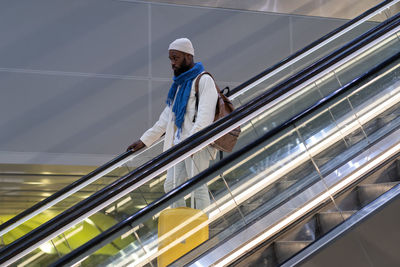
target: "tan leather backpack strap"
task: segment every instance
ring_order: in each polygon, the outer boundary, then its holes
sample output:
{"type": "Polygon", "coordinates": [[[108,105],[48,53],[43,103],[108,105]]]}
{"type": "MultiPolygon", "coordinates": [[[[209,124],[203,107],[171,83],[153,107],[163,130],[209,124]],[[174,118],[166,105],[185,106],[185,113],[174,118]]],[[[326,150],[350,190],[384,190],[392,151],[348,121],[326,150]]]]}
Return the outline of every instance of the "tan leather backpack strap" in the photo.
{"type": "Polygon", "coordinates": [[[207,74],[211,76],[212,77],[210,73],[206,72],[202,72],[204,73],[199,74],[196,79],[195,82],[195,95],[196,99],[195,108],[195,114],[193,120],[193,122],[195,122],[197,115],[198,108],[199,104],[199,86],[200,78],[205,74],[207,74]]]}
{"type": "Polygon", "coordinates": [[[198,88],[200,79],[200,75],[201,76],[205,74],[209,75],[213,80],[216,87],[218,93],[220,94],[220,89],[215,81],[215,80],[211,73],[207,72],[205,72],[201,73],[198,77],[198,80],[196,80],[196,85],[195,83],[196,89],[197,91],[195,92],[198,92],[198,88]]]}
{"type": "Polygon", "coordinates": [[[195,80],[195,92],[196,98],[197,98],[199,91],[199,83],[200,79],[203,74],[202,72],[201,74],[199,74],[195,80]]]}

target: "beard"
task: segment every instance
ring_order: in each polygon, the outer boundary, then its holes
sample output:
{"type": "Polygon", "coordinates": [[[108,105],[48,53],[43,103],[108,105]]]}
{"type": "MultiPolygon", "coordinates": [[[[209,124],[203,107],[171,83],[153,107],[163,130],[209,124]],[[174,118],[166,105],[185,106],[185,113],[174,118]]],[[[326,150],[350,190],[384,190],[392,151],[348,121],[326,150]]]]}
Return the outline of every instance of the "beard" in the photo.
{"type": "Polygon", "coordinates": [[[181,65],[178,69],[174,70],[174,74],[176,77],[185,72],[189,70],[190,70],[190,65],[186,63],[186,59],[185,57],[181,65]]]}

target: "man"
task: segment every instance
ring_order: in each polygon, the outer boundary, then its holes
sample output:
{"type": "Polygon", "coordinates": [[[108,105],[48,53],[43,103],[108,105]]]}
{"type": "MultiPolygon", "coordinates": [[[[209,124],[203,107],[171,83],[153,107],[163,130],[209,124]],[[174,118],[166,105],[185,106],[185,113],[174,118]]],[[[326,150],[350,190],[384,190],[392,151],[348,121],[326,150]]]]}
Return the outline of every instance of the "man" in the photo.
{"type": "MultiPolygon", "coordinates": [[[[167,105],[161,114],[154,126],[145,132],[140,139],[127,148],[135,151],[145,147],[149,147],[165,133],[163,150],[165,151],[213,122],[218,95],[214,81],[208,74],[200,76],[199,85],[198,107],[196,111],[195,79],[205,70],[201,62],[194,63],[194,49],[190,40],[186,38],[180,38],[171,43],[169,47],[169,57],[174,74],[173,83],[169,91],[166,103],[167,105]]],[[[215,149],[211,147],[206,147],[168,170],[166,180],[164,184],[164,191],[168,192],[185,181],[189,178],[208,168],[210,159],[214,157],[216,153],[215,149]]],[[[194,191],[192,205],[193,208],[204,209],[211,204],[207,187],[208,186],[204,185],[194,191]]],[[[176,207],[186,206],[185,202],[182,198],[171,206],[176,207]]]]}

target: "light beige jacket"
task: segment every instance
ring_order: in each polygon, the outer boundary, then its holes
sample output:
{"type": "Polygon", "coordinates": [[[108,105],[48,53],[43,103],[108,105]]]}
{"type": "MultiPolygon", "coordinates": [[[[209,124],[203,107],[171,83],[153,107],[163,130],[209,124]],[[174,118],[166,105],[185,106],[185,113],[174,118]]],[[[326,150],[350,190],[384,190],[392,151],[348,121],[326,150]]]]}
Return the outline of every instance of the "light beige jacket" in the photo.
{"type": "Polygon", "coordinates": [[[195,107],[196,98],[195,95],[195,80],[193,80],[192,86],[182,127],[180,138],[178,138],[175,129],[175,116],[172,110],[172,104],[170,108],[168,104],[161,114],[157,122],[153,126],[144,133],[140,139],[148,148],[150,146],[156,141],[165,133],[163,151],[167,150],[176,144],[209,125],[213,122],[214,118],[216,105],[218,97],[214,81],[209,75],[205,74],[200,78],[199,85],[199,103],[198,110],[195,122],[192,122],[196,112],[195,107]]]}

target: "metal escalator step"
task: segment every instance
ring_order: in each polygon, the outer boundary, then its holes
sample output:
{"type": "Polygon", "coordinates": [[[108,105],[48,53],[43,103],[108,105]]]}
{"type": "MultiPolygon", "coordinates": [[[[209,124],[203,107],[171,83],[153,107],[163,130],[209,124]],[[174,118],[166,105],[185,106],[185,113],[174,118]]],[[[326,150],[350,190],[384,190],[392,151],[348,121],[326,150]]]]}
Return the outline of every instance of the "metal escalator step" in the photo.
{"type": "Polygon", "coordinates": [[[396,185],[400,183],[398,182],[392,182],[388,183],[370,184],[359,185],[358,188],[358,196],[362,207],[364,206],[378,197],[389,190],[396,185]]]}
{"type": "Polygon", "coordinates": [[[346,220],[357,211],[343,211],[341,212],[321,212],[317,214],[318,219],[319,223],[320,234],[324,234],[326,233],[339,224],[346,220]]]}
{"type": "Polygon", "coordinates": [[[274,242],[274,246],[277,262],[280,264],[301,250],[306,247],[314,241],[276,241],[278,242],[274,242]]]}

